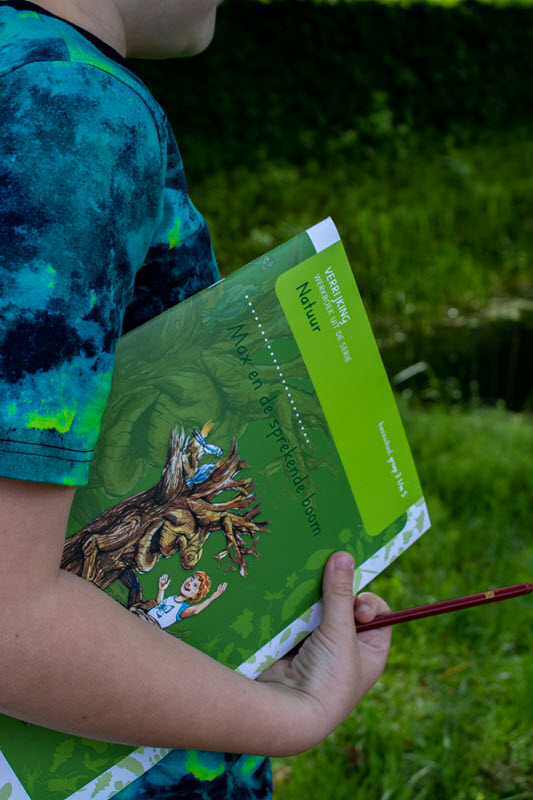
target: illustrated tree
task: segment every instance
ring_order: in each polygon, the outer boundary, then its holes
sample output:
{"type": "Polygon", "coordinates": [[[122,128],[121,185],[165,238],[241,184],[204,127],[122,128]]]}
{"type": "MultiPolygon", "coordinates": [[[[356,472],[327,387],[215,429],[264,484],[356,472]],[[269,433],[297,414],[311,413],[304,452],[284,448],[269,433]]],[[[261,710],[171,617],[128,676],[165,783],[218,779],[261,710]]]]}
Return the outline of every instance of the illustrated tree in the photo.
{"type": "MultiPolygon", "coordinates": [[[[299,421],[305,418],[307,428],[326,433],[327,426],[312,384],[284,314],[280,314],[268,267],[257,277],[257,286],[250,292],[262,296],[256,301],[262,318],[269,319],[269,335],[283,343],[283,374],[300,417],[296,417],[293,406],[287,400],[277,367],[267,349],[254,353],[253,362],[263,384],[260,391],[243,391],[243,382],[250,370],[243,367],[225,326],[250,325],[250,311],[241,286],[221,283],[208,292],[199,294],[193,303],[184,303],[154,326],[152,334],[149,327],[144,336],[123,338],[113,376],[113,402],[106,407],[92,465],[89,487],[102,487],[107,495],[120,498],[133,493],[132,487],[142,481],[148,471],[159,467],[164,459],[168,444],[168,432],[178,419],[187,431],[202,424],[208,413],[216,420],[217,436],[228,441],[234,434],[240,442],[251,424],[265,419],[264,409],[258,401],[260,396],[276,397],[276,417],[287,438],[300,446],[302,465],[306,469],[331,469],[331,458],[305,442],[299,421]]],[[[80,507],[81,500],[87,497],[87,492],[76,494],[73,510],[81,528],[93,512],[95,516],[102,509],[80,507]]],[[[281,472],[285,491],[292,490],[278,458],[262,470],[265,477],[281,472]]],[[[250,333],[251,350],[265,342],[250,333]]]]}
{"type": "MultiPolygon", "coordinates": [[[[198,564],[204,546],[211,533],[221,531],[226,543],[216,556],[219,566],[227,559],[225,572],[237,569],[244,578],[247,573],[249,556],[259,557],[257,546],[259,533],[267,531],[268,522],[255,522],[260,509],[252,478],[236,476],[249,465],[239,457],[237,441],[234,437],[228,455],[210,465],[205,478],[198,482],[193,481],[204,452],[196,437],[186,437],[183,429],[174,428],[170,435],[167,457],[160,479],[154,486],[122,501],[102,513],[65,542],[61,567],[88,580],[104,590],[117,579],[129,588],[128,607],[142,600],[142,590],[136,574],[149,572],[160,559],[178,554],[184,569],[191,570],[198,564]],[[217,495],[229,490],[234,494],[222,502],[216,502],[217,495]]],[[[211,421],[203,426],[199,438],[204,440],[214,425],[211,421]]]]}

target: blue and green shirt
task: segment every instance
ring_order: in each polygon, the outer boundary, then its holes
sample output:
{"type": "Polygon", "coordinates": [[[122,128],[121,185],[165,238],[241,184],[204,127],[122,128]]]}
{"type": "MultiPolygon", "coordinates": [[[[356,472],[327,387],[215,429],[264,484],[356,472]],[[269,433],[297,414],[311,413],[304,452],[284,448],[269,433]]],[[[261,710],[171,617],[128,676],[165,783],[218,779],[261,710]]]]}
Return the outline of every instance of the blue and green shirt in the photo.
{"type": "MultiPolygon", "coordinates": [[[[0,5],[0,476],[70,485],[85,484],[110,384],[118,336],[219,279],[207,226],[188,196],[181,158],[167,119],[154,98],[120,55],[94,36],[26,1],[10,0],[0,5]]],[[[150,770],[114,796],[119,800],[158,798],[267,798],[272,793],[269,766],[266,759],[228,754],[173,751],[150,770]]]]}
{"type": "Polygon", "coordinates": [[[73,485],[84,485],[110,386],[115,346],[120,335],[219,279],[207,226],[188,196],[181,158],[168,121],[156,101],[118,53],[95,38],[28,2],[0,3],[0,285],[1,289],[0,366],[0,476],[73,485]]]}

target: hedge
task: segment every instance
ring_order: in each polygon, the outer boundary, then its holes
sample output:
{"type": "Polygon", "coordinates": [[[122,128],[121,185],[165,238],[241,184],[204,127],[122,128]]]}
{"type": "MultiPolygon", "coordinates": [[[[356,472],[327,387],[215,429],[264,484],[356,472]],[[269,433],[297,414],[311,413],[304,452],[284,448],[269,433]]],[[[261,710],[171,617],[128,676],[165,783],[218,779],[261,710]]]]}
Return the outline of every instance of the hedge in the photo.
{"type": "Polygon", "coordinates": [[[404,7],[365,2],[327,6],[288,0],[266,4],[241,0],[228,0],[219,10],[216,36],[208,50],[196,58],[161,62],[136,62],[134,67],[166,109],[190,168],[197,173],[270,159],[295,162],[350,154],[355,158],[375,148],[399,148],[414,140],[429,140],[433,136],[451,136],[459,141],[491,132],[529,128],[533,122],[533,8],[515,6],[497,7],[470,1],[452,8],[419,3],[404,7]]]}

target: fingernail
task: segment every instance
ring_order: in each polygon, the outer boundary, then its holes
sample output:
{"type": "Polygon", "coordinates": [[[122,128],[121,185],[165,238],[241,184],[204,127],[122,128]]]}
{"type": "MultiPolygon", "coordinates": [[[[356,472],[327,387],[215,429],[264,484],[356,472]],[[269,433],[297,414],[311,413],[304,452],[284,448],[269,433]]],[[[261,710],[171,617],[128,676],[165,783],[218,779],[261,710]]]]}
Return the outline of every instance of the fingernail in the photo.
{"type": "Polygon", "coordinates": [[[350,554],[346,553],[338,553],[335,557],[334,565],[336,570],[349,571],[353,571],[354,567],[354,559],[350,554]]]}

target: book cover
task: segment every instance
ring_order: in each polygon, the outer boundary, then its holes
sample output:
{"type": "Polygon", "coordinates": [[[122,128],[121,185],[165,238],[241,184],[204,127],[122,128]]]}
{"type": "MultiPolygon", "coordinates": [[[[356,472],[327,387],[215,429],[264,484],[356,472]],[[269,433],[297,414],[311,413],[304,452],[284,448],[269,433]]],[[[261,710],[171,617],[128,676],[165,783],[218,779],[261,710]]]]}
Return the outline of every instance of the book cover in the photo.
{"type": "MultiPolygon", "coordinates": [[[[94,582],[147,624],[156,625],[253,679],[319,624],[321,572],[331,552],[348,549],[356,559],[354,590],[360,590],[430,527],[426,506],[396,404],[348,261],[334,223],[328,219],[123,337],[117,350],[112,389],[103,419],[88,485],[75,493],[61,567],[94,582]]],[[[170,751],[163,748],[134,748],[75,738],[4,717],[0,719],[0,800],[80,800],[111,797],[170,751]]]]}

